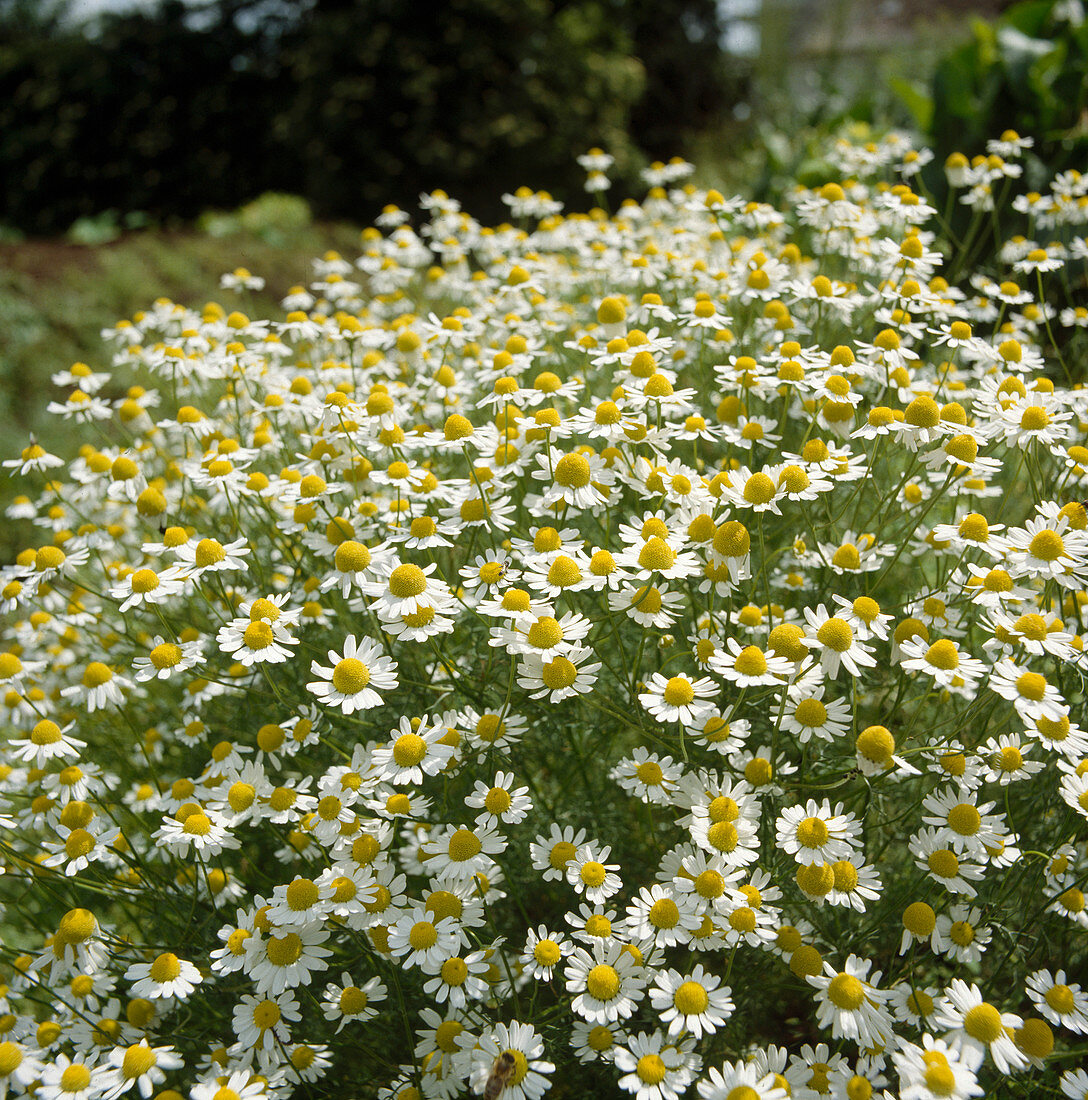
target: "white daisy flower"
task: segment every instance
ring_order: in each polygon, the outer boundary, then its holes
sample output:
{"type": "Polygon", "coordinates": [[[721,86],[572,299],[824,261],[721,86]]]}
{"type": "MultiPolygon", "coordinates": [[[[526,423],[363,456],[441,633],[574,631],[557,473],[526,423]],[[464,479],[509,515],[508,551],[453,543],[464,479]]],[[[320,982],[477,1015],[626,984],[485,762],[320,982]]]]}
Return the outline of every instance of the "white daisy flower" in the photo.
{"type": "Polygon", "coordinates": [[[658,1012],[662,1023],[668,1026],[669,1037],[674,1037],[688,1030],[698,1039],[717,1030],[733,1013],[735,1008],[729,987],[721,985],[722,977],[706,972],[700,963],[690,974],[684,975],[673,969],[656,973],[650,993],[652,1007],[658,1012]]]}
{"type": "Polygon", "coordinates": [[[935,1017],[935,1023],[949,1033],[944,1037],[991,1055],[998,1070],[1005,1074],[1028,1066],[1027,1057],[1019,1050],[1010,1034],[1023,1025],[1022,1017],[1013,1013],[1002,1013],[994,1006],[984,1001],[977,985],[969,985],[961,979],[954,979],[946,992],[946,996],[935,1017]]]}
{"type": "Polygon", "coordinates": [[[391,691],[397,687],[396,662],[381,654],[379,646],[368,638],[357,639],[348,635],[344,643],[342,656],[333,650],[328,651],[330,666],[322,666],[316,660],[311,663],[311,674],[321,678],[306,684],[307,689],[326,705],[340,707],[346,716],[358,710],[370,710],[383,704],[379,691],[391,691]]]}

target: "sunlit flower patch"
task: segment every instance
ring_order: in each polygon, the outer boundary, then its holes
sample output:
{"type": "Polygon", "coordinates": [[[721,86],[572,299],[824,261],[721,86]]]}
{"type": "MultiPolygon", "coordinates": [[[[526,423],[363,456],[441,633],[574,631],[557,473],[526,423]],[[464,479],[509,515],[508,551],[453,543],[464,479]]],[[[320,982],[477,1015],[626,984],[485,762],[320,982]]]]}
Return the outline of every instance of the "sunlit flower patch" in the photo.
{"type": "MultiPolygon", "coordinates": [[[[683,161],[652,168],[645,201],[568,217],[551,197],[525,188],[507,198],[519,226],[483,227],[435,192],[418,233],[392,208],[365,231],[357,264],[330,253],[274,319],[247,315],[247,278],[224,278],[237,302],[195,310],[164,300],[106,333],[99,361],[58,373],[54,411],[79,447],[69,462],[33,442],[6,463],[23,494],[8,511],[35,535],[0,577],[0,806],[3,835],[0,1094],[83,1100],[131,1095],[251,1100],[261,1097],[619,1097],[720,1100],[1085,1094],[1084,1035],[1088,1033],[1088,744],[1084,648],[1088,602],[1088,425],[1083,308],[1088,177],[1066,172],[1044,194],[1008,199],[1024,143],[1006,134],[986,156],[947,165],[953,196],[1008,236],[991,271],[971,267],[976,239],[952,240],[915,174],[930,155],[897,136],[828,150],[839,180],[793,192],[781,210],[695,187],[683,161]]],[[[593,151],[586,188],[604,198],[611,158],[593,151]]]]}

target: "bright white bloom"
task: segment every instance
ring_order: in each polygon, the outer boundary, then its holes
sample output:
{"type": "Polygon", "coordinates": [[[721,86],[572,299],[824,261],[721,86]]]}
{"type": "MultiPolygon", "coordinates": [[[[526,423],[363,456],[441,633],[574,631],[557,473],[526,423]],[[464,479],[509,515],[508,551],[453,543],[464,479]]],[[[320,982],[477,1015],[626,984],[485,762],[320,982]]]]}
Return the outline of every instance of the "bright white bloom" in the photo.
{"type": "Polygon", "coordinates": [[[377,644],[366,637],[358,641],[353,635],[345,639],[342,656],[333,650],[328,651],[329,666],[322,666],[316,660],[311,663],[311,674],[320,678],[307,684],[306,688],[327,706],[339,706],[345,715],[378,707],[383,701],[379,691],[393,691],[397,686],[396,663],[382,654],[377,644]]]}
{"type": "Polygon", "coordinates": [[[735,1008],[729,987],[721,985],[722,977],[706,972],[700,963],[689,975],[683,975],[673,969],[656,974],[650,993],[652,1006],[659,1014],[662,1023],[668,1026],[669,1037],[674,1037],[688,1030],[698,1039],[717,1030],[732,1014],[735,1008]]]}
{"type": "Polygon", "coordinates": [[[1001,1074],[1027,1067],[1028,1062],[1011,1037],[1011,1031],[1022,1026],[1023,1018],[1013,1013],[1002,1013],[994,1006],[984,1001],[977,985],[969,985],[961,979],[954,979],[948,989],[945,1002],[937,1011],[935,1023],[949,1032],[946,1037],[990,1055],[1001,1074]]]}

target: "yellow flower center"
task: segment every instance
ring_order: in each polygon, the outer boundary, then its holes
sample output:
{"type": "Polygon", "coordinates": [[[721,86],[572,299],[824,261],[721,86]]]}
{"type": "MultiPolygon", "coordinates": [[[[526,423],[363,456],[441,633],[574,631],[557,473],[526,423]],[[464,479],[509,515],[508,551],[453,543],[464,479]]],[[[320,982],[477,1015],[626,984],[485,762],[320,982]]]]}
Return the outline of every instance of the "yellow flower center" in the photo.
{"type": "Polygon", "coordinates": [[[273,644],[273,634],[271,626],[265,621],[261,620],[248,623],[243,635],[243,640],[246,647],[252,651],[259,651],[273,644]]]}
{"type": "Polygon", "coordinates": [[[735,826],[729,822],[721,821],[710,826],[707,832],[707,842],[716,850],[729,853],[735,850],[739,841],[739,835],[735,826]]]}
{"type": "Polygon", "coordinates": [[[981,1042],[988,1044],[993,1042],[1004,1034],[1004,1029],[999,1011],[993,1006],[984,1002],[967,1010],[964,1016],[964,1029],[969,1036],[981,1042]]]}
{"type": "Polygon", "coordinates": [[[605,964],[598,964],[591,969],[587,976],[587,991],[597,1000],[607,1002],[616,997],[620,989],[620,981],[618,973],[612,966],[605,964]]]}
{"type": "Polygon", "coordinates": [[[760,472],[750,476],[746,482],[742,493],[743,499],[748,503],[754,505],[766,504],[774,499],[776,491],[775,484],[767,474],[760,472]]]}
{"type": "Polygon", "coordinates": [[[181,971],[180,962],[176,955],[169,953],[162,953],[151,964],[149,975],[153,982],[164,983],[173,981],[179,977],[181,971]]]}
{"type": "Polygon", "coordinates": [[[947,819],[949,827],[960,835],[967,836],[975,835],[979,830],[981,823],[981,818],[977,809],[969,803],[959,803],[949,811],[947,819]]]}
{"type": "Polygon", "coordinates": [[[455,956],[444,961],[440,969],[440,974],[446,985],[453,987],[460,987],[468,978],[468,967],[463,959],[455,956]]]}
{"type": "Polygon", "coordinates": [[[597,861],[589,860],[584,863],[580,871],[580,877],[583,883],[592,888],[600,887],[606,879],[607,871],[603,864],[597,861]]]}
{"type": "Polygon", "coordinates": [[[458,828],[451,837],[448,844],[448,857],[455,862],[463,862],[471,859],[478,855],[482,848],[482,844],[473,831],[465,828],[458,828]]]}
{"type": "Polygon", "coordinates": [[[308,910],[318,902],[320,895],[319,889],[313,881],[306,878],[296,878],[288,886],[285,892],[285,899],[290,909],[296,912],[308,910]]]}
{"type": "Polygon", "coordinates": [[[291,932],[281,936],[273,936],[269,938],[267,948],[268,959],[274,966],[285,967],[292,965],[301,957],[303,949],[303,942],[297,933],[291,932]]]}
{"type": "Polygon", "coordinates": [[[553,940],[545,939],[538,942],[533,951],[533,956],[536,962],[542,966],[552,967],[558,963],[562,954],[560,947],[553,940]]]}
{"type": "Polygon", "coordinates": [[[861,1006],[865,999],[865,988],[862,982],[855,977],[847,973],[839,973],[828,985],[828,995],[833,1004],[840,1008],[851,1011],[855,1010],[861,1006]]]}
{"type": "Polygon", "coordinates": [[[100,662],[91,662],[84,671],[82,680],[85,687],[94,688],[111,681],[114,673],[104,664],[100,662]]]}
{"type": "Polygon", "coordinates": [[[158,671],[174,667],[180,663],[183,657],[183,651],[178,645],[171,643],[163,643],[153,648],[149,655],[150,662],[158,671]]]}
{"type": "Polygon", "coordinates": [[[91,1073],[87,1067],[77,1062],[66,1067],[63,1071],[60,1078],[60,1088],[63,1093],[78,1093],[87,1089],[91,1081],[91,1073]]]}
{"type": "Polygon", "coordinates": [[[1029,672],[1024,672],[1016,680],[1017,690],[1022,698],[1032,701],[1041,701],[1045,696],[1047,682],[1045,677],[1041,674],[1029,672]]]}
{"type": "Polygon", "coordinates": [[[853,631],[849,624],[840,617],[831,617],[817,630],[817,640],[825,646],[837,652],[844,652],[849,649],[853,641],[853,631]]]}
{"type": "Polygon", "coordinates": [[[831,866],[834,877],[834,888],[839,891],[847,893],[852,892],[858,885],[858,874],[856,868],[850,860],[834,861],[831,866]]]}
{"type": "Polygon", "coordinates": [[[536,648],[545,650],[554,647],[563,640],[563,632],[557,620],[551,616],[541,616],[529,629],[526,636],[528,643],[536,648]]]}
{"type": "Polygon", "coordinates": [[[743,906],[734,911],[729,918],[730,925],[733,929],[742,933],[749,933],[755,930],[757,923],[757,919],[754,910],[747,906],[743,906]]]}
{"type": "Polygon", "coordinates": [[[567,658],[560,656],[545,664],[541,673],[541,678],[545,686],[551,690],[565,689],[570,687],[575,683],[577,676],[577,667],[567,658]]]}
{"type": "Polygon", "coordinates": [[[796,721],[803,726],[811,728],[819,728],[826,722],[828,714],[827,709],[819,699],[810,698],[801,701],[796,708],[794,716],[796,721]]]}
{"type": "Polygon", "coordinates": [[[549,583],[557,587],[564,588],[578,584],[582,578],[581,570],[574,560],[565,555],[560,555],[550,565],[547,576],[549,583]]]}
{"type": "Polygon", "coordinates": [[[388,589],[393,596],[402,599],[418,596],[427,588],[427,576],[419,566],[409,563],[396,567],[390,574],[388,580],[388,589]]]}
{"type": "Polygon", "coordinates": [[[583,454],[571,453],[563,456],[554,465],[554,480],[559,485],[570,488],[581,488],[589,484],[591,473],[590,464],[583,454]]]}
{"type": "Polygon", "coordinates": [[[1034,536],[1029,545],[1029,552],[1035,558],[1042,561],[1051,562],[1057,561],[1065,552],[1063,539],[1055,531],[1048,529],[1043,529],[1034,536]]]}
{"type": "Polygon", "coordinates": [[[1059,984],[1054,986],[1045,993],[1045,999],[1049,1007],[1055,1012],[1061,1015],[1066,1015],[1072,1013],[1075,1007],[1075,1000],[1073,992],[1068,985],[1059,984]]]}
{"type": "Polygon", "coordinates": [[[563,870],[576,853],[576,849],[574,844],[566,841],[559,841],[552,846],[549,855],[549,863],[552,868],[558,870],[563,870]]]}
{"type": "Polygon", "coordinates": [[[954,878],[959,872],[959,861],[953,852],[947,849],[942,849],[934,852],[928,858],[929,869],[939,878],[954,878]]]}
{"type": "Polygon", "coordinates": [[[658,1054],[647,1054],[639,1058],[636,1064],[636,1074],[643,1083],[651,1086],[660,1084],[666,1076],[667,1070],[664,1062],[658,1054]]]}
{"type": "Polygon", "coordinates": [[[425,950],[433,946],[437,941],[437,931],[434,925],[428,921],[420,921],[413,925],[409,933],[409,944],[415,951],[425,950]]]}
{"type": "Polygon", "coordinates": [[[498,816],[508,811],[512,802],[510,793],[502,787],[492,787],[485,797],[485,807],[491,814],[498,816]]]}
{"type": "Polygon", "coordinates": [[[671,568],[675,562],[676,553],[662,537],[654,536],[647,540],[640,551],[638,559],[639,565],[644,569],[652,571],[665,571],[671,568]]]}
{"type": "Polygon", "coordinates": [[[427,750],[427,744],[422,737],[414,733],[407,733],[398,737],[393,746],[393,760],[400,767],[408,767],[418,765],[425,757],[427,750]]]}
{"type": "Polygon", "coordinates": [[[281,1020],[281,1011],[277,1003],[270,999],[265,999],[254,1008],[252,1018],[255,1025],[263,1032],[275,1026],[281,1020]]]}
{"type": "Polygon", "coordinates": [[[695,697],[694,687],[686,677],[678,676],[669,679],[663,691],[663,701],[671,706],[683,706],[691,704],[695,697]]]}
{"type": "Polygon", "coordinates": [[[826,823],[817,817],[810,816],[803,819],[797,826],[796,835],[799,842],[802,846],[811,849],[821,848],[829,838],[829,833],[826,823]]]}
{"type": "Polygon", "coordinates": [[[743,648],[734,661],[734,667],[737,672],[745,676],[756,677],[765,675],[767,671],[767,663],[765,655],[759,647],[754,645],[750,645],[743,648]]]}
{"type": "Polygon", "coordinates": [[[709,899],[720,897],[724,891],[724,878],[720,873],[712,869],[708,869],[696,877],[694,881],[695,892],[704,899],[709,899]]]}
{"type": "Polygon", "coordinates": [[[955,669],[959,666],[960,660],[958,649],[953,641],[946,639],[941,639],[929,647],[925,658],[926,662],[936,668],[948,671],[955,669]]]}
{"type": "Polygon", "coordinates": [[[341,659],[334,668],[332,676],[332,685],[335,690],[346,696],[352,696],[362,691],[368,684],[370,680],[370,671],[367,665],[357,658],[341,659]]]}

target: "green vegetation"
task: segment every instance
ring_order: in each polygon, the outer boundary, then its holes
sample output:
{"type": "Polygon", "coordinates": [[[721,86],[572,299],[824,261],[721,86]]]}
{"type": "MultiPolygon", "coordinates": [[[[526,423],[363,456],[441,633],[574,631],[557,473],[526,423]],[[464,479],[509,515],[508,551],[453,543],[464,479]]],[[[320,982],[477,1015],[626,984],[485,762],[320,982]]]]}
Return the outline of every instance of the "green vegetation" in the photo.
{"type": "MultiPolygon", "coordinates": [[[[96,369],[109,366],[102,358],[108,353],[99,336],[101,330],[148,307],[158,296],[196,307],[213,298],[228,306],[236,292],[219,289],[219,276],[242,265],[267,279],[264,291],[247,295],[247,307],[272,312],[290,286],[310,280],[312,259],[330,249],[340,250],[353,259],[358,247],[358,230],[342,223],[295,227],[281,222],[276,229],[266,220],[248,234],[237,229],[225,236],[213,236],[191,230],[177,231],[147,230],[127,233],[97,248],[53,239],[0,244],[0,418],[6,458],[17,452],[32,431],[50,448],[67,455],[71,449],[64,422],[45,413],[46,395],[63,396],[50,385],[50,375],[82,360],[96,369]]],[[[0,507],[9,502],[12,492],[6,470],[0,477],[0,507]]],[[[11,546],[6,535],[0,537],[0,549],[7,560],[11,546]]]]}
{"type": "Polygon", "coordinates": [[[1034,138],[1035,144],[1024,165],[1034,185],[1067,168],[1084,168],[1088,145],[1088,21],[1074,22],[1066,7],[1051,0],[1025,0],[1012,6],[994,23],[974,20],[971,39],[943,59],[936,72],[930,129],[938,158],[953,151],[979,148],[987,138],[1010,126],[1034,138]]]}

